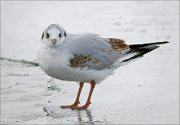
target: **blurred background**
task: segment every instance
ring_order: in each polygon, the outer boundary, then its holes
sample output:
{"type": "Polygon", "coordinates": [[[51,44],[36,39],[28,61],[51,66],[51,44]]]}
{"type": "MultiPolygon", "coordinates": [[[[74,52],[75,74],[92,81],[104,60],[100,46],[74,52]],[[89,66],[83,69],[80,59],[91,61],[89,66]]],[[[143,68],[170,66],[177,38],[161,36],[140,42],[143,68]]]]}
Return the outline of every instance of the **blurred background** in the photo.
{"type": "Polygon", "coordinates": [[[67,32],[74,33],[85,33],[90,32],[99,34],[106,37],[118,37],[124,39],[129,43],[136,43],[170,40],[174,42],[178,41],[179,27],[179,13],[178,8],[179,4],[175,1],[159,1],[155,2],[149,1],[141,2],[143,1],[131,1],[127,2],[123,1],[119,2],[113,1],[115,2],[104,2],[96,1],[92,2],[64,1],[60,2],[56,1],[49,2],[37,1],[38,2],[30,1],[24,1],[7,2],[3,1],[1,7],[2,7],[1,18],[1,52],[2,56],[8,57],[28,59],[36,59],[36,54],[41,44],[40,42],[40,38],[43,31],[49,24],[55,23],[59,24],[64,27],[67,32]]]}
{"type": "MultiPolygon", "coordinates": [[[[170,41],[170,43],[159,48],[133,64],[120,68],[116,71],[115,75],[108,78],[99,85],[95,91],[93,99],[93,103],[90,110],[79,112],[80,111],[60,110],[59,105],[65,103],[71,103],[75,96],[78,86],[72,82],[53,80],[43,73],[39,67],[29,66],[23,64],[6,61],[1,61],[1,123],[43,123],[51,124],[60,123],[88,123],[95,124],[100,123],[121,124],[129,124],[134,123],[139,124],[143,124],[147,123],[152,124],[175,124],[179,123],[179,1],[88,1],[13,1],[1,1],[1,57],[22,60],[22,59],[37,62],[37,53],[42,44],[40,40],[43,30],[49,25],[53,23],[60,24],[67,32],[74,33],[94,33],[99,34],[104,37],[112,37],[124,39],[128,44],[152,42],[165,41],[170,41]]],[[[88,85],[84,91],[82,97],[82,102],[86,101],[86,95],[88,91],[88,85]]]]}

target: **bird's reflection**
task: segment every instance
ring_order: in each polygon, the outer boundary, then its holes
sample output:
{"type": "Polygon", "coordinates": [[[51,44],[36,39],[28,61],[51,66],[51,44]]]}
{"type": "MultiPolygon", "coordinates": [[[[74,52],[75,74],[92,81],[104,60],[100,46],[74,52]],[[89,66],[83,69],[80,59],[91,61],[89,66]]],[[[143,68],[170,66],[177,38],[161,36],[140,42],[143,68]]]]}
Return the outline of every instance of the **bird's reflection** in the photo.
{"type": "Polygon", "coordinates": [[[92,123],[90,124],[94,125],[92,113],[91,111],[87,109],[88,110],[82,110],[84,111],[79,110],[75,111],[77,112],[77,117],[78,121],[80,124],[87,123],[92,123]],[[86,118],[87,118],[87,119],[86,120],[86,118]]]}
{"type": "Polygon", "coordinates": [[[86,124],[95,125],[94,116],[92,116],[92,111],[87,109],[85,110],[71,110],[73,109],[66,110],[68,109],[64,110],[57,110],[53,108],[47,107],[45,107],[43,108],[44,112],[48,113],[45,115],[48,117],[49,117],[61,119],[66,117],[66,118],[70,120],[67,121],[71,121],[71,119],[68,118],[76,117],[77,119],[78,124],[86,124]],[[70,116],[72,117],[69,117],[70,116]]]}

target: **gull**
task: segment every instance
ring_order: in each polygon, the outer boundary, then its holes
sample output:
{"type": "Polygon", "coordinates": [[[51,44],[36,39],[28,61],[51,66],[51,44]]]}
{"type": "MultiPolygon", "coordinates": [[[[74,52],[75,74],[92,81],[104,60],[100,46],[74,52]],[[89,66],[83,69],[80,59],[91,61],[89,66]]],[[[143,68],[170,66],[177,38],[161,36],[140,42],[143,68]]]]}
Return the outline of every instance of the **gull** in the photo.
{"type": "Polygon", "coordinates": [[[128,63],[141,57],[145,54],[153,50],[158,49],[159,45],[169,43],[168,41],[148,43],[138,44],[134,44],[130,45],[126,44],[124,40],[117,38],[103,38],[96,34],[91,33],[81,34],[74,34],[66,32],[63,27],[57,24],[51,24],[43,32],[41,37],[41,41],[45,46],[41,47],[38,53],[38,61],[41,68],[45,73],[51,77],[61,80],[68,81],[75,81],[79,83],[79,89],[74,103],[70,105],[61,106],[61,108],[67,108],[76,109],[80,110],[87,109],[91,103],[91,98],[95,85],[103,81],[104,79],[113,74],[116,69],[128,63]],[[84,83],[90,83],[90,89],[88,97],[86,103],[80,107],[80,102],[79,100],[80,96],[84,83]]]}

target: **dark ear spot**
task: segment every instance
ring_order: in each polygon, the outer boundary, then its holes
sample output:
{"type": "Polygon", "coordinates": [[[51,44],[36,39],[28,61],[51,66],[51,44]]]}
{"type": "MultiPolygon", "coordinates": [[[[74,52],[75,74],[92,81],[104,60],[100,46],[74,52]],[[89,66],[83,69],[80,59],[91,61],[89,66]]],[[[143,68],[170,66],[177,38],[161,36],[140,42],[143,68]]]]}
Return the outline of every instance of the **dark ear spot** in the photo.
{"type": "Polygon", "coordinates": [[[43,31],[41,38],[42,40],[44,37],[44,33],[43,31]]]}
{"type": "Polygon", "coordinates": [[[66,32],[64,30],[64,35],[66,38],[66,32]]]}

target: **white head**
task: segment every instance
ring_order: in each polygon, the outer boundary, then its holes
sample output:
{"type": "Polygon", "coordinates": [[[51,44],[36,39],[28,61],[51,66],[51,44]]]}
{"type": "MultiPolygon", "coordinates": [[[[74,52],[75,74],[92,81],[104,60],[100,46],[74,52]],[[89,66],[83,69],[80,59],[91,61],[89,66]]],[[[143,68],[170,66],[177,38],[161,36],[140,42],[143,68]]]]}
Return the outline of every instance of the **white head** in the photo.
{"type": "Polygon", "coordinates": [[[43,33],[41,37],[42,44],[43,42],[45,45],[52,46],[57,46],[61,45],[66,37],[66,33],[65,31],[62,27],[57,24],[53,24],[49,25],[45,31],[43,33]]]}

